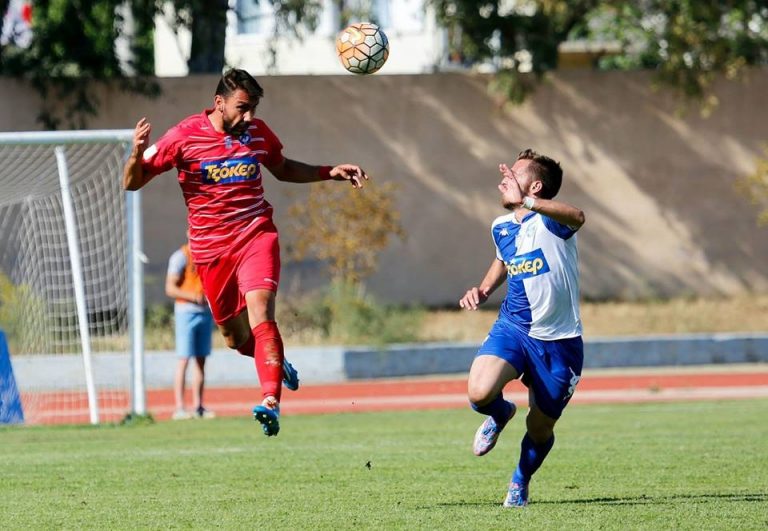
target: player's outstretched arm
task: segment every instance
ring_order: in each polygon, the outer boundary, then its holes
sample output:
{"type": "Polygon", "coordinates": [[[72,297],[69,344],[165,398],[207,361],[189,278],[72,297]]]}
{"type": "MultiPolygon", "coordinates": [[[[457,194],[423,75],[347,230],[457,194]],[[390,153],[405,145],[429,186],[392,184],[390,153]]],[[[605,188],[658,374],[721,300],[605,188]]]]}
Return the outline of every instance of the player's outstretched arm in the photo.
{"type": "Polygon", "coordinates": [[[124,189],[133,191],[138,190],[146,184],[152,177],[144,174],[141,162],[145,149],[148,145],[151,129],[151,125],[145,118],[141,118],[135,127],[133,141],[133,148],[124,166],[123,183],[124,189]]]}
{"type": "Polygon", "coordinates": [[[499,167],[500,172],[504,178],[498,187],[507,202],[511,205],[528,209],[551,218],[578,231],[585,221],[585,216],[583,211],[571,205],[552,199],[543,199],[534,194],[532,197],[525,197],[521,188],[511,168],[502,163],[499,167]]]}
{"type": "Polygon", "coordinates": [[[506,277],[506,268],[502,260],[494,259],[489,268],[489,269],[480,285],[469,289],[459,301],[459,306],[464,309],[471,310],[477,310],[478,306],[486,301],[491,294],[501,285],[506,277]]]}
{"type": "Polygon", "coordinates": [[[583,210],[563,202],[552,199],[535,198],[531,210],[551,218],[562,224],[577,230],[584,224],[586,219],[583,210]]]}
{"type": "Polygon", "coordinates": [[[369,178],[362,168],[353,164],[341,164],[333,167],[327,166],[317,166],[290,159],[284,159],[281,163],[268,168],[273,175],[279,180],[284,182],[303,183],[309,183],[327,180],[349,181],[356,188],[361,188],[363,185],[363,181],[369,178]]]}

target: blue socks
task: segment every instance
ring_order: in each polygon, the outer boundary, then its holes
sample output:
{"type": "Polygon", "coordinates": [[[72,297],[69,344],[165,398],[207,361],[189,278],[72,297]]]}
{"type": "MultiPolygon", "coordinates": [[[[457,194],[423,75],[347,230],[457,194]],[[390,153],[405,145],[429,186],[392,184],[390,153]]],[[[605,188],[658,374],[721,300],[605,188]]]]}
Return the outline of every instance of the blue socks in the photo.
{"type": "Polygon", "coordinates": [[[517,468],[513,476],[512,481],[524,486],[528,484],[532,476],[539,468],[553,446],[555,441],[554,435],[542,445],[536,445],[526,432],[521,444],[521,453],[517,468]]]}
{"type": "Polygon", "coordinates": [[[498,427],[503,428],[506,424],[508,422],[511,411],[511,404],[503,399],[501,392],[494,400],[487,404],[481,406],[470,402],[472,409],[478,412],[492,417],[498,427]]]}
{"type": "MultiPolygon", "coordinates": [[[[535,444],[528,434],[526,433],[522,440],[520,457],[517,468],[512,478],[512,482],[527,486],[532,476],[539,468],[547,456],[554,444],[555,440],[554,434],[544,443],[540,445],[535,444]]],[[[491,416],[499,427],[503,428],[508,421],[512,406],[500,394],[489,403],[481,406],[470,402],[471,408],[479,413],[491,416]]]]}

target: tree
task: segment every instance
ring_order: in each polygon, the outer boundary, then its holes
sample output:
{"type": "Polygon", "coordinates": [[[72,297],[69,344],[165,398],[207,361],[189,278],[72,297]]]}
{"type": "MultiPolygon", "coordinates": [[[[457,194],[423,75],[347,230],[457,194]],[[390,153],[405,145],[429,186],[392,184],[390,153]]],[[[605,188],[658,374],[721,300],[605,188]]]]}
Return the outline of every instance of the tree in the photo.
{"type": "Polygon", "coordinates": [[[428,0],[434,7],[438,20],[448,31],[450,47],[449,52],[454,60],[466,65],[489,63],[495,67],[496,73],[494,84],[504,92],[512,102],[521,102],[534,86],[534,81],[546,72],[557,68],[558,56],[558,47],[584,19],[597,2],[584,0],[569,2],[522,2],[517,9],[505,9],[506,2],[502,0],[480,3],[469,0],[428,0]],[[534,79],[524,74],[530,73],[534,74],[534,79]]]}
{"type": "Polygon", "coordinates": [[[41,96],[43,107],[37,119],[47,128],[55,129],[63,125],[70,128],[85,128],[88,117],[96,114],[99,103],[92,91],[93,84],[106,84],[117,80],[122,88],[150,95],[158,93],[157,85],[147,80],[146,76],[154,74],[152,38],[153,18],[153,0],[133,0],[125,10],[122,0],[75,1],[65,0],[39,0],[34,3],[32,22],[33,38],[28,48],[7,45],[0,48],[0,74],[27,79],[41,96]],[[131,37],[127,41],[127,53],[121,58],[114,43],[127,36],[131,37]],[[56,114],[52,102],[69,102],[63,114],[56,114]]]}
{"type": "MultiPolygon", "coordinates": [[[[543,75],[558,67],[559,45],[569,40],[618,43],[621,51],[596,57],[594,67],[604,69],[654,69],[657,81],[674,89],[686,99],[704,103],[707,109],[718,103],[710,91],[714,77],[723,74],[730,79],[739,76],[748,66],[768,63],[768,7],[763,0],[601,0],[487,0],[426,0],[448,32],[452,58],[466,65],[489,64],[495,69],[494,85],[513,101],[521,101],[543,75]]],[[[89,90],[90,84],[117,81],[124,89],[155,95],[159,88],[145,79],[154,72],[152,32],[154,17],[168,4],[163,0],[35,0],[34,5],[32,46],[22,49],[0,45],[0,73],[28,78],[46,101],[65,99],[72,103],[66,116],[54,116],[50,108],[44,108],[39,118],[47,127],[56,127],[66,121],[69,127],[82,127],[99,106],[89,90]],[[121,59],[114,44],[123,38],[131,52],[121,59]]],[[[169,0],[174,12],[173,26],[190,30],[193,45],[188,63],[190,72],[220,72],[224,64],[224,44],[228,0],[169,0]]],[[[314,29],[322,3],[318,0],[252,0],[271,3],[276,15],[275,36],[290,33],[300,37],[303,29],[314,29]]],[[[334,0],[344,26],[350,17],[371,18],[373,11],[372,0],[334,0]]],[[[0,8],[7,8],[9,0],[0,0],[0,8]]]]}
{"type": "MultiPolygon", "coordinates": [[[[221,73],[225,65],[225,39],[227,27],[228,0],[171,0],[166,3],[160,0],[156,0],[156,10],[170,16],[169,21],[172,29],[178,34],[180,30],[190,31],[191,39],[190,55],[187,64],[190,73],[221,73]],[[170,6],[169,14],[164,12],[165,6],[170,6]]],[[[275,16],[274,37],[291,33],[299,38],[302,27],[312,30],[316,27],[318,15],[322,7],[321,0],[249,0],[258,5],[267,2],[272,6],[275,16]]],[[[239,2],[234,9],[235,17],[243,18],[239,2]]],[[[273,46],[271,51],[274,63],[276,53],[273,46]]]]}
{"type": "Polygon", "coordinates": [[[304,297],[304,304],[296,305],[297,297],[281,307],[290,333],[301,333],[310,330],[319,330],[323,336],[333,338],[337,341],[368,344],[413,341],[422,315],[417,308],[399,309],[381,304],[365,291],[364,279],[377,270],[379,253],[388,246],[393,237],[404,239],[405,235],[394,202],[396,184],[369,182],[362,191],[333,182],[312,184],[308,198],[289,207],[289,256],[296,260],[314,258],[324,263],[331,278],[330,283],[322,290],[304,297]]]}
{"type": "MultiPolygon", "coordinates": [[[[749,66],[768,63],[768,8],[763,0],[733,0],[726,2],[710,0],[502,0],[424,0],[433,8],[440,23],[448,32],[451,58],[464,65],[490,64],[495,71],[493,84],[514,102],[522,101],[544,74],[558,68],[560,45],[566,41],[581,40],[593,43],[618,43],[619,52],[596,55],[594,67],[601,69],[653,69],[658,82],[675,90],[684,99],[703,103],[709,109],[717,103],[710,89],[716,74],[735,79],[749,66]]],[[[311,30],[315,25],[321,3],[316,0],[269,0],[275,9],[277,21],[275,36],[291,31],[299,37],[302,24],[311,30]]],[[[373,0],[335,0],[334,4],[341,15],[340,26],[346,25],[352,17],[371,19],[374,15],[373,0]]]]}
{"type": "Polygon", "coordinates": [[[192,34],[190,56],[187,62],[189,73],[220,73],[224,67],[225,59],[224,55],[228,5],[228,0],[173,0],[172,4],[174,16],[172,27],[176,30],[183,28],[188,30],[192,34]]]}
{"type": "MultiPolygon", "coordinates": [[[[172,25],[177,29],[186,28],[192,33],[192,46],[188,65],[191,73],[220,73],[225,65],[224,52],[228,0],[134,0],[35,0],[33,8],[33,36],[30,46],[23,48],[10,44],[0,46],[0,75],[8,75],[28,80],[41,97],[43,106],[37,118],[47,129],[87,127],[88,119],[96,114],[100,103],[92,90],[94,84],[117,84],[121,89],[155,97],[160,92],[159,85],[149,78],[154,75],[154,17],[169,5],[173,7],[172,25]],[[122,48],[115,43],[125,43],[122,48]]],[[[319,0],[254,0],[273,4],[277,19],[276,32],[285,32],[288,27],[296,33],[301,26],[314,27],[320,4],[319,0]]],[[[0,12],[7,12],[9,0],[0,0],[0,12]]]]}
{"type": "Polygon", "coordinates": [[[592,42],[614,42],[620,44],[620,52],[597,57],[594,67],[602,69],[651,69],[655,71],[657,81],[672,88],[686,100],[702,101],[708,108],[717,103],[710,91],[713,78],[720,73],[732,78],[742,73],[747,66],[768,63],[768,7],[760,0],[737,0],[726,2],[710,0],[548,0],[509,2],[502,0],[478,2],[471,0],[428,0],[434,8],[440,21],[448,30],[453,54],[466,63],[491,63],[497,67],[496,84],[504,90],[512,101],[520,101],[533,86],[533,80],[525,73],[532,72],[534,79],[558,67],[558,46],[565,41],[581,39],[592,42]]]}
{"type": "Polygon", "coordinates": [[[764,150],[765,154],[765,158],[757,158],[755,172],[741,179],[737,184],[739,189],[749,198],[753,205],[756,205],[759,209],[758,217],[757,221],[759,225],[763,226],[768,224],[768,147],[764,150]]]}
{"type": "Polygon", "coordinates": [[[376,270],[378,262],[378,254],[386,247],[393,236],[404,238],[405,234],[399,219],[399,214],[394,205],[395,183],[376,184],[371,182],[360,192],[348,186],[341,186],[337,183],[316,183],[311,186],[308,200],[291,206],[288,211],[293,224],[289,227],[293,242],[292,257],[299,260],[311,257],[325,262],[332,279],[356,284],[376,270]]]}

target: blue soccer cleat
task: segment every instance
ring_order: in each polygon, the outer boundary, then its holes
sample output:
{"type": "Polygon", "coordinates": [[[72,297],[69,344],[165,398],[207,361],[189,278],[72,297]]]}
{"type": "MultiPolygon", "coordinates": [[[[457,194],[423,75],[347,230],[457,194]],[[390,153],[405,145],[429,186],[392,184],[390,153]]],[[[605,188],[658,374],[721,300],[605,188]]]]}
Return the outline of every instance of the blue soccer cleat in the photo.
{"type": "Polygon", "coordinates": [[[288,389],[292,391],[296,391],[299,387],[299,381],[298,372],[287,359],[284,359],[283,364],[283,385],[288,389]]]}
{"type": "Polygon", "coordinates": [[[263,404],[254,407],[252,411],[253,413],[254,419],[260,423],[266,436],[273,436],[277,435],[280,429],[279,422],[279,406],[269,407],[263,404]]]}
{"type": "Polygon", "coordinates": [[[507,508],[518,507],[525,507],[528,503],[528,485],[523,485],[513,482],[511,482],[509,486],[507,496],[502,506],[507,508]]]}
{"type": "MultiPolygon", "coordinates": [[[[476,432],[473,443],[473,453],[477,456],[483,456],[492,450],[497,443],[499,435],[506,425],[499,426],[490,415],[481,425],[476,432]]],[[[516,412],[516,408],[515,404],[510,402],[511,408],[509,418],[507,422],[513,418],[516,412]]]]}

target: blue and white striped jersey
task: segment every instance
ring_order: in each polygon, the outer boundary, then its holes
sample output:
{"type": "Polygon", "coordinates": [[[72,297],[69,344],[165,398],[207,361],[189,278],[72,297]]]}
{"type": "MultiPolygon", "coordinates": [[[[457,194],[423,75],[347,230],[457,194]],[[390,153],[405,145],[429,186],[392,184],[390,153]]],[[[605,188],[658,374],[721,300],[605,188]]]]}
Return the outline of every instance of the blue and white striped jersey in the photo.
{"type": "Polygon", "coordinates": [[[500,316],[525,330],[531,337],[543,340],[552,340],[576,337],[583,334],[579,311],[579,283],[577,237],[575,230],[543,215],[531,212],[519,223],[513,213],[499,217],[493,222],[491,230],[496,249],[498,259],[504,262],[508,273],[508,287],[507,294],[500,311],[500,316]]]}

